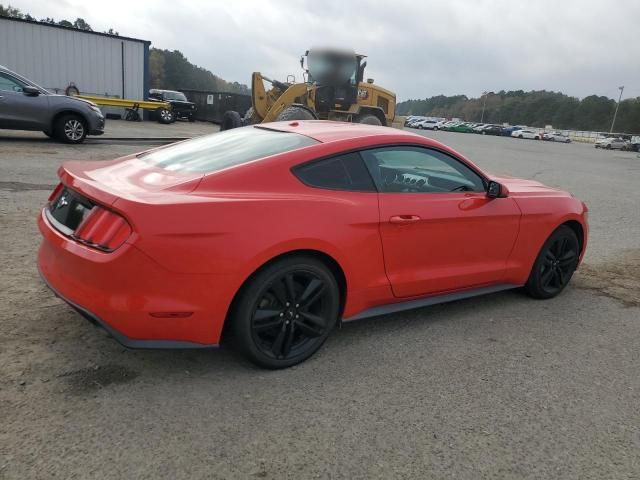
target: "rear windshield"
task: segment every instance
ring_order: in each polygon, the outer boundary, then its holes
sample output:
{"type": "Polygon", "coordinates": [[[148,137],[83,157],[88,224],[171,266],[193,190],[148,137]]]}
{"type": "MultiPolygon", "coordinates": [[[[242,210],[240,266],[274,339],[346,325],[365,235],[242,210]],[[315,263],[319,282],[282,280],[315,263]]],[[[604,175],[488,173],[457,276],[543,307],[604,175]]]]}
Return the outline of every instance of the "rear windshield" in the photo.
{"type": "Polygon", "coordinates": [[[296,133],[276,131],[259,127],[247,126],[200,137],[163,148],[152,152],[140,154],[139,158],[152,165],[172,171],[210,173],[265,157],[290,151],[318,143],[316,140],[296,133]]]}

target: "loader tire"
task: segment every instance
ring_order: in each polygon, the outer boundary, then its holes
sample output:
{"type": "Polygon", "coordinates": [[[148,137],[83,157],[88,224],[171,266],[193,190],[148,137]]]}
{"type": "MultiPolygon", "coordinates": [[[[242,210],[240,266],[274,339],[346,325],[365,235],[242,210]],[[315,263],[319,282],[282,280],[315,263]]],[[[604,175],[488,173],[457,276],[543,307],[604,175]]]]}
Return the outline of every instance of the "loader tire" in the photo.
{"type": "Polygon", "coordinates": [[[220,131],[223,131],[243,126],[242,118],[241,118],[239,113],[235,111],[226,111],[223,115],[222,120],[220,126],[220,131]]]}
{"type": "Polygon", "coordinates": [[[308,110],[304,108],[295,106],[291,106],[286,108],[277,116],[276,121],[306,120],[314,120],[315,116],[308,110]]]}
{"type": "Polygon", "coordinates": [[[249,125],[260,123],[260,118],[257,116],[253,107],[250,107],[246,112],[242,120],[244,126],[249,125]]]}
{"type": "MultiPolygon", "coordinates": [[[[382,123],[379,118],[374,115],[370,114],[365,114],[360,116],[356,119],[357,123],[372,125],[382,126],[382,123]]],[[[421,127],[418,128],[422,129],[421,127]]]]}

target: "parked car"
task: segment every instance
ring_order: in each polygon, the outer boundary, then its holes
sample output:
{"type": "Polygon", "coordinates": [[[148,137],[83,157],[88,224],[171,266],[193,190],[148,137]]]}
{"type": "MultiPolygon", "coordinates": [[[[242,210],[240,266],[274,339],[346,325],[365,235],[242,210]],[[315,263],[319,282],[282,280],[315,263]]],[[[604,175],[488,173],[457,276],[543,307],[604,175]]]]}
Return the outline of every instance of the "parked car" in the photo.
{"type": "Polygon", "coordinates": [[[318,350],[339,323],[521,286],[534,298],[554,298],[566,287],[584,254],[588,235],[587,208],[578,198],[535,181],[490,175],[445,145],[411,132],[361,124],[343,128],[332,122],[295,121],[249,126],[204,136],[110,161],[68,162],[59,168],[60,181],[37,220],[43,237],[37,263],[44,280],[57,295],[125,345],[138,348],[213,347],[220,344],[223,328],[234,333],[234,342],[251,361],[268,368],[285,368],[301,362],[318,350]]]}
{"type": "Polygon", "coordinates": [[[503,127],[498,125],[488,125],[481,129],[479,133],[483,135],[495,135],[499,136],[502,135],[502,131],[503,127]]]}
{"type": "Polygon", "coordinates": [[[433,130],[438,122],[434,120],[428,119],[427,120],[423,120],[416,123],[415,123],[413,127],[418,129],[422,129],[433,130]]]}
{"type": "Polygon", "coordinates": [[[469,133],[473,133],[473,127],[469,124],[462,122],[464,123],[459,123],[455,125],[451,126],[449,130],[454,132],[469,133]]]}
{"type": "Polygon", "coordinates": [[[512,132],[517,130],[521,130],[527,128],[524,126],[517,125],[515,126],[502,127],[502,135],[507,136],[511,136],[512,132]]]}
{"type": "Polygon", "coordinates": [[[595,148],[625,150],[631,150],[631,143],[625,139],[619,138],[609,137],[598,140],[595,144],[595,148]]]}
{"type": "MultiPolygon", "coordinates": [[[[168,90],[153,89],[149,91],[149,100],[154,100],[168,102],[172,107],[170,112],[167,112],[170,116],[165,123],[170,123],[178,119],[186,119],[191,122],[195,122],[196,106],[193,102],[188,101],[184,93],[176,91],[168,90]]],[[[157,115],[154,111],[151,115],[157,115]]]]}
{"type": "Polygon", "coordinates": [[[41,131],[48,136],[63,142],[75,144],[82,143],[88,135],[100,135],[104,133],[105,119],[99,107],[94,103],[76,97],[54,94],[5,67],[0,66],[0,129],[41,131]]]}
{"type": "Polygon", "coordinates": [[[567,136],[563,134],[560,132],[555,131],[553,132],[548,132],[543,134],[543,140],[551,141],[555,142],[570,143],[571,139],[567,136]]]}
{"type": "Polygon", "coordinates": [[[540,133],[532,130],[527,129],[524,129],[520,130],[514,130],[511,134],[512,137],[522,139],[531,139],[540,140],[540,133]]]}

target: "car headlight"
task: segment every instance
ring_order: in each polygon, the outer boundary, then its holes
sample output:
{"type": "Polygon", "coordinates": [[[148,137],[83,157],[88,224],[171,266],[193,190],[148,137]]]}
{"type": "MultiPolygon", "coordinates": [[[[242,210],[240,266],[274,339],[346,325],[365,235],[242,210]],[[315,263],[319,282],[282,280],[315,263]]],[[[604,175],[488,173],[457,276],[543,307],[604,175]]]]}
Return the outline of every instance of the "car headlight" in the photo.
{"type": "Polygon", "coordinates": [[[89,105],[89,108],[93,111],[102,114],[100,108],[94,105],[89,105]]]}

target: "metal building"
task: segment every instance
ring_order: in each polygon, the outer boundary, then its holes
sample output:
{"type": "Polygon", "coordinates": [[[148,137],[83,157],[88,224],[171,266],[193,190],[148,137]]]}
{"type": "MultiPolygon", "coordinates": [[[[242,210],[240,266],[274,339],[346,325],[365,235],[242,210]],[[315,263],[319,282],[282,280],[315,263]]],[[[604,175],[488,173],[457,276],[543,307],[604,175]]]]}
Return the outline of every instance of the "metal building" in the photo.
{"type": "Polygon", "coordinates": [[[0,64],[26,77],[53,92],[64,93],[67,87],[73,83],[81,93],[136,99],[147,98],[149,87],[149,41],[95,32],[84,31],[66,27],[25,20],[0,17],[0,64]]]}

